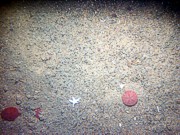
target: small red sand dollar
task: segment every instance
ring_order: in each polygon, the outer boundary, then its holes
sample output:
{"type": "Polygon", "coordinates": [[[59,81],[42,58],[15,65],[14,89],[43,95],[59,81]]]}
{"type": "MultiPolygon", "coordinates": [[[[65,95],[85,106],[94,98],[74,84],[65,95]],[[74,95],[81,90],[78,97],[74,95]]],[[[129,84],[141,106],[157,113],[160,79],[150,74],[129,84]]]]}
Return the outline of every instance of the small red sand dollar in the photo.
{"type": "Polygon", "coordinates": [[[138,98],[136,93],[132,90],[129,90],[125,91],[125,92],[122,96],[122,100],[125,105],[130,107],[135,105],[138,101],[138,98]]]}
{"type": "Polygon", "coordinates": [[[5,108],[1,113],[1,118],[6,121],[14,121],[20,114],[21,116],[21,114],[17,108],[15,107],[7,107],[9,108],[5,108]]]}

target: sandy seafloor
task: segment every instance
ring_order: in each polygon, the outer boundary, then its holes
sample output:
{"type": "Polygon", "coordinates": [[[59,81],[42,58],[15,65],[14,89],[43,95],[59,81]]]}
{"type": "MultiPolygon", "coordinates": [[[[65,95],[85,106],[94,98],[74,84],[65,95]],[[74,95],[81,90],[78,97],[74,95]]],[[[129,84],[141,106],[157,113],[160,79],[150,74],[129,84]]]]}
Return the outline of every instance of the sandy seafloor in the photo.
{"type": "Polygon", "coordinates": [[[21,111],[21,115],[16,120],[11,122],[0,120],[0,134],[3,135],[69,135],[106,135],[119,135],[157,135],[178,135],[180,132],[180,78],[179,60],[180,45],[179,19],[178,12],[170,9],[163,2],[121,1],[116,2],[94,1],[69,1],[63,2],[51,1],[42,1],[30,2],[24,1],[19,2],[15,1],[9,4],[2,5],[0,8],[0,80],[0,110],[10,106],[17,106],[21,111]],[[122,103],[121,96],[128,89],[133,89],[138,95],[138,103],[132,107],[127,107],[122,103]],[[69,101],[72,97],[81,98],[79,103],[74,106],[69,101]],[[42,109],[39,120],[35,116],[35,111],[38,108],[42,109]]]}

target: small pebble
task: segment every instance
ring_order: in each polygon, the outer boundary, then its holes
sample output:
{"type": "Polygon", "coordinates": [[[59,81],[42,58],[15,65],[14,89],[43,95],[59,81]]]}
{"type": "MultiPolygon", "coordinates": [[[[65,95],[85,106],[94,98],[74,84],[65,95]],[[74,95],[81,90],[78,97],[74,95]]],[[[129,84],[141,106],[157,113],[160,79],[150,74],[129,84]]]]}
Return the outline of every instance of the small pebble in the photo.
{"type": "Polygon", "coordinates": [[[32,95],[28,94],[25,96],[29,99],[32,97],[30,96],[32,95]]]}
{"type": "Polygon", "coordinates": [[[46,118],[42,115],[44,114],[39,114],[39,119],[40,121],[44,121],[45,119],[46,118]]]}
{"type": "Polygon", "coordinates": [[[180,104],[180,99],[176,100],[176,103],[179,104],[180,104]]]}
{"type": "Polygon", "coordinates": [[[116,13],[114,13],[110,15],[112,16],[110,17],[117,18],[118,17],[116,13]]]}
{"type": "Polygon", "coordinates": [[[6,92],[8,91],[8,87],[5,85],[3,89],[5,93],[6,92]]]}
{"type": "Polygon", "coordinates": [[[120,83],[119,85],[121,89],[123,89],[125,85],[125,84],[120,83]]]}
{"type": "Polygon", "coordinates": [[[16,103],[18,105],[19,105],[23,102],[21,100],[17,100],[16,103]]]}
{"type": "Polygon", "coordinates": [[[22,103],[22,95],[21,94],[17,94],[16,97],[16,104],[19,105],[22,103]]]}
{"type": "Polygon", "coordinates": [[[157,107],[157,111],[160,112],[158,105],[157,107]]]}

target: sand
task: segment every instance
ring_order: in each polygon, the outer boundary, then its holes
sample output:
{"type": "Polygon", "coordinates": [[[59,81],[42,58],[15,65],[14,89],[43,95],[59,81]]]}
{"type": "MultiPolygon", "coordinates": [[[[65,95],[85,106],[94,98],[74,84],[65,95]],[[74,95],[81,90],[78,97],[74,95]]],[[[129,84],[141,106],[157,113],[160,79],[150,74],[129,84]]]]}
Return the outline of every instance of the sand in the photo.
{"type": "Polygon", "coordinates": [[[162,3],[152,2],[138,2],[132,1],[122,2],[83,1],[75,2],[71,1],[61,2],[54,2],[42,1],[32,2],[22,1],[4,5],[0,9],[0,74],[1,78],[0,87],[0,110],[10,106],[17,106],[21,111],[21,115],[15,121],[11,122],[0,120],[0,131],[2,135],[9,134],[47,134],[68,135],[77,134],[81,135],[100,134],[120,134],[124,135],[131,134],[176,134],[180,133],[179,120],[180,112],[179,71],[179,39],[180,35],[179,30],[179,18],[178,13],[162,3]],[[127,107],[122,103],[121,96],[128,89],[132,89],[138,94],[138,102],[135,106],[127,107]],[[68,100],[73,98],[81,98],[75,106],[68,100]],[[37,109],[41,110],[38,118],[36,113],[37,109]]]}

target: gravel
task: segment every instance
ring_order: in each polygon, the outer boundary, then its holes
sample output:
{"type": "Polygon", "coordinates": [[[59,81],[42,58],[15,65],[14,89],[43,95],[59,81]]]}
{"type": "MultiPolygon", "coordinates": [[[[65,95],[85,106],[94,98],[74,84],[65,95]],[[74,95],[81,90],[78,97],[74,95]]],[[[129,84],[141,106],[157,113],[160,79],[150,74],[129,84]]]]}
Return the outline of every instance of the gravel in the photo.
{"type": "Polygon", "coordinates": [[[139,134],[176,134],[180,133],[178,124],[180,112],[179,73],[179,16],[178,11],[172,10],[169,6],[164,3],[158,2],[136,1],[116,1],[112,2],[98,1],[82,1],[50,2],[46,1],[28,2],[25,0],[21,2],[13,2],[0,7],[0,72],[1,79],[0,86],[0,110],[10,106],[16,106],[20,109],[22,114],[13,122],[0,121],[0,134],[65,134],[139,134]],[[134,106],[128,107],[123,104],[121,98],[122,94],[128,89],[132,89],[137,93],[138,99],[138,103],[134,106]],[[80,102],[73,107],[69,101],[72,97],[81,98],[80,102]],[[42,111],[39,119],[36,118],[34,110],[39,107],[42,111]]]}

